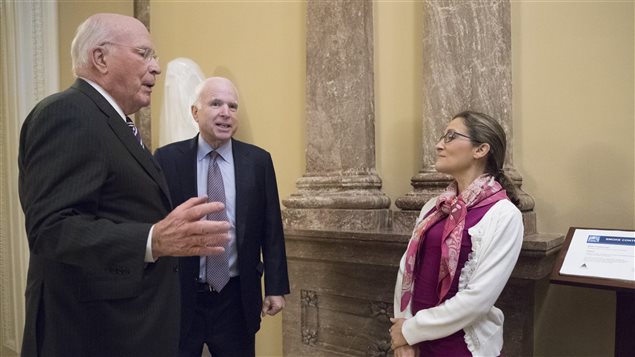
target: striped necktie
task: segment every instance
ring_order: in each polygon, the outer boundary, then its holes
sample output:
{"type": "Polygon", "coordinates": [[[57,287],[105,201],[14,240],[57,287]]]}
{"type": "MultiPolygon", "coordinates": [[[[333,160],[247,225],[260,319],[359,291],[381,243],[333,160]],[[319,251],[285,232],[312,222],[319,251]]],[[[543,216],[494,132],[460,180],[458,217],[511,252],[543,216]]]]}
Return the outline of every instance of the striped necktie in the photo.
{"type": "Polygon", "coordinates": [[[133,134],[141,146],[144,147],[140,133],[134,123],[130,118],[126,116],[126,123],[131,130],[132,130],[133,134]]]}

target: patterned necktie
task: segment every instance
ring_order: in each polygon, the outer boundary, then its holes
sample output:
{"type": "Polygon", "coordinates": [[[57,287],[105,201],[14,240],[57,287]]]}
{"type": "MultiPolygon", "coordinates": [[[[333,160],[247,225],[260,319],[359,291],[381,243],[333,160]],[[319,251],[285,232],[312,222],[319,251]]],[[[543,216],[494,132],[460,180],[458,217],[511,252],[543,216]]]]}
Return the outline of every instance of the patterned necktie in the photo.
{"type": "MultiPolygon", "coordinates": [[[[226,285],[229,280],[229,267],[227,249],[225,245],[225,252],[219,255],[207,256],[206,261],[206,280],[213,289],[218,292],[226,285]]],[[[222,176],[217,162],[220,155],[215,150],[210,153],[210,159],[208,171],[207,186],[208,200],[211,202],[215,201],[225,203],[225,195],[222,176]]],[[[208,214],[207,219],[219,221],[228,220],[226,210],[219,212],[208,214]]]]}
{"type": "Polygon", "coordinates": [[[141,146],[144,147],[140,133],[134,123],[130,118],[126,116],[126,123],[129,127],[132,130],[133,134],[141,146]]]}

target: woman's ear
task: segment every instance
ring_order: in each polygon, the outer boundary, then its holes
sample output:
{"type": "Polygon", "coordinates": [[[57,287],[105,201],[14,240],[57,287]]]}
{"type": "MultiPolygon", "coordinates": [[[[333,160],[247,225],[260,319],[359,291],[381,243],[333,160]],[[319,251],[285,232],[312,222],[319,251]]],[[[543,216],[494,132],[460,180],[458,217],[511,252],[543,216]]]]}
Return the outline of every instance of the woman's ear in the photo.
{"type": "Polygon", "coordinates": [[[480,144],[474,148],[473,153],[473,157],[476,159],[480,159],[487,156],[487,155],[490,151],[490,145],[487,143],[482,143],[480,144]]]}

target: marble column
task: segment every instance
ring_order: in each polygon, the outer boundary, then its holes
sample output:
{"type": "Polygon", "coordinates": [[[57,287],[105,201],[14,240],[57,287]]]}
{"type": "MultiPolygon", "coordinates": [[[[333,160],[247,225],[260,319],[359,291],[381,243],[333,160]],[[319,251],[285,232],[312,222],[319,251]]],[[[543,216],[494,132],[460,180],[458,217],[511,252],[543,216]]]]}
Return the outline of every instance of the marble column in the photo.
{"type": "Polygon", "coordinates": [[[372,230],[390,225],[389,198],[381,192],[381,180],[375,170],[373,32],[372,1],[334,1],[314,0],[307,3],[307,91],[306,118],[307,124],[306,173],[297,182],[298,191],[283,201],[286,208],[283,215],[285,226],[289,228],[363,230],[372,230]]]}
{"type": "MultiPolygon", "coordinates": [[[[152,152],[152,139],[151,116],[151,108],[149,105],[148,107],[142,108],[135,114],[135,125],[140,128],[140,131],[144,145],[152,152]]],[[[133,0],[134,13],[134,17],[143,23],[150,32],[150,0],[133,0]]]]}

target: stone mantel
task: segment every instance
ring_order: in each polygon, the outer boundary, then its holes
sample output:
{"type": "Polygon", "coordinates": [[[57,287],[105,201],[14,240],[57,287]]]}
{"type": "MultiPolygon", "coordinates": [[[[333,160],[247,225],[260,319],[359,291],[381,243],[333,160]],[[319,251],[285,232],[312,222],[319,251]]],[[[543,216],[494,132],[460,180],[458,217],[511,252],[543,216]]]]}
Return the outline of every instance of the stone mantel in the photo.
{"type": "MultiPolygon", "coordinates": [[[[393,316],[393,292],[399,262],[411,235],[388,228],[369,231],[285,228],[285,233],[291,285],[291,293],[287,298],[287,305],[283,318],[284,352],[286,356],[391,356],[388,329],[390,325],[389,318],[393,316]]],[[[533,354],[533,313],[535,284],[548,276],[564,238],[559,235],[532,234],[525,236],[521,253],[511,278],[496,304],[505,312],[505,342],[504,353],[508,356],[525,356],[533,354]]]]}
{"type": "MultiPolygon", "coordinates": [[[[286,253],[289,258],[293,258],[293,252],[302,253],[295,248],[319,247],[321,254],[314,254],[312,259],[327,262],[349,261],[349,263],[377,265],[397,268],[401,256],[405,251],[411,235],[400,232],[396,232],[389,228],[370,231],[354,231],[311,229],[290,229],[286,228],[285,233],[288,248],[295,249],[286,253]],[[369,251],[379,253],[366,255],[354,248],[368,248],[368,244],[372,244],[375,248],[369,251]]],[[[532,234],[524,236],[520,257],[512,274],[513,278],[537,280],[543,279],[551,273],[552,264],[564,241],[564,236],[557,234],[532,234]]]]}

